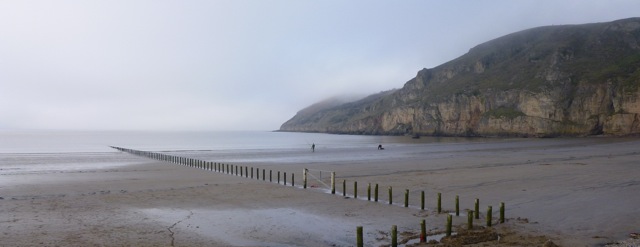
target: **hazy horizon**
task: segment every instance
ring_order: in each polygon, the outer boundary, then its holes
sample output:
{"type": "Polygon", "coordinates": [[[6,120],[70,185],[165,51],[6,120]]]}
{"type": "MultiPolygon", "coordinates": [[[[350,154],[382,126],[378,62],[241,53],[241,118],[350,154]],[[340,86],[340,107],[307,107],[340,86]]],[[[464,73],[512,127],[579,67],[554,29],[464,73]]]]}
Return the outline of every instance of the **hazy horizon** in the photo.
{"type": "Polygon", "coordinates": [[[474,46],[510,33],[540,26],[604,22],[633,17],[640,8],[640,1],[621,0],[615,1],[416,1],[295,1],[291,0],[261,1],[64,1],[0,1],[0,130],[75,130],[224,131],[245,130],[272,131],[307,106],[337,95],[366,95],[401,87],[421,69],[434,67],[463,55],[474,46]]]}

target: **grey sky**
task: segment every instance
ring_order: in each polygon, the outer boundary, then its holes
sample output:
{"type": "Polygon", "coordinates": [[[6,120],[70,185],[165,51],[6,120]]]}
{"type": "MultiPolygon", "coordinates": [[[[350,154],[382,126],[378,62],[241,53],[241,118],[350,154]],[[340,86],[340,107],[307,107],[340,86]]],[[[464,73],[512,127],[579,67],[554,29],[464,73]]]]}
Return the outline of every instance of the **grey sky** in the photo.
{"type": "Polygon", "coordinates": [[[274,130],[304,107],[328,97],[339,94],[367,94],[400,87],[422,68],[431,68],[462,55],[475,45],[509,33],[538,26],[600,22],[637,16],[640,10],[640,1],[584,1],[539,1],[373,1],[333,0],[311,1],[297,0],[213,1],[10,1],[0,0],[0,129],[99,129],[156,130],[274,130]]]}

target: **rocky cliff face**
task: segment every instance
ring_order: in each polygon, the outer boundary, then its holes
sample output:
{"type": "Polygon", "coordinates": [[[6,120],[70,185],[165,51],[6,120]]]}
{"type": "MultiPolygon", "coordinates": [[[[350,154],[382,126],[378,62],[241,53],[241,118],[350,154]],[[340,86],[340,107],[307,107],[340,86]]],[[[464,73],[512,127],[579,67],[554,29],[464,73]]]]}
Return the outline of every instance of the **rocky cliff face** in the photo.
{"type": "Polygon", "coordinates": [[[364,134],[405,134],[471,136],[538,136],[628,135],[640,133],[640,22],[640,17],[605,23],[542,27],[518,32],[484,43],[473,48],[465,55],[432,69],[423,69],[401,89],[373,95],[362,100],[341,105],[315,109],[295,116],[280,127],[284,131],[295,131],[364,134]]]}

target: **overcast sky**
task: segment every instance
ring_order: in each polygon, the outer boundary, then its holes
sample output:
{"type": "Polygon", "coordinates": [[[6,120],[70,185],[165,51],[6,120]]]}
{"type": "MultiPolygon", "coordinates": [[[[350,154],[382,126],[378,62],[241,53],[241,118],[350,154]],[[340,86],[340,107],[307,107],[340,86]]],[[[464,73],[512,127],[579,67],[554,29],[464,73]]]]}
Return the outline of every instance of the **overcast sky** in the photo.
{"type": "Polygon", "coordinates": [[[401,87],[421,69],[434,67],[464,54],[473,46],[509,33],[538,26],[612,21],[640,15],[640,1],[533,0],[529,1],[439,1],[305,0],[151,1],[124,0],[94,1],[46,1],[0,0],[0,129],[145,130],[275,130],[299,110],[320,100],[339,94],[368,94],[401,87]]]}

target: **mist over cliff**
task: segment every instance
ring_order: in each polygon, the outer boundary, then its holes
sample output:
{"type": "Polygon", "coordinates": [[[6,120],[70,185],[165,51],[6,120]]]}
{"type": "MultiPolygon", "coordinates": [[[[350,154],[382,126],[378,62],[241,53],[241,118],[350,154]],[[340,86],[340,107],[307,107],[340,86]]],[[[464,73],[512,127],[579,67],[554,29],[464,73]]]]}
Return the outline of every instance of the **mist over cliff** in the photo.
{"type": "Polygon", "coordinates": [[[319,104],[301,111],[281,126],[280,130],[287,131],[364,134],[471,136],[537,136],[631,135],[640,133],[640,18],[631,18],[611,22],[576,25],[547,26],[530,29],[510,34],[484,43],[472,48],[464,55],[434,68],[421,70],[400,89],[382,92],[353,102],[332,102],[335,104],[319,104]]]}

